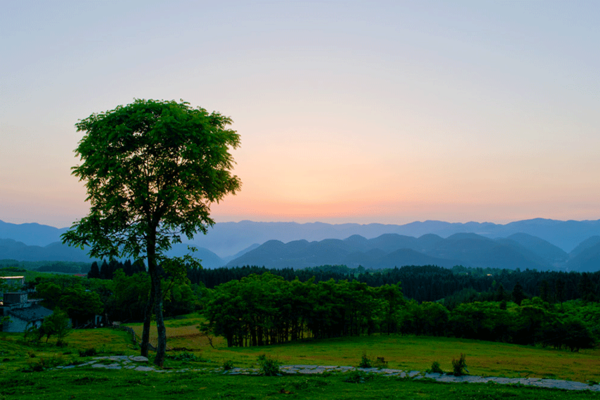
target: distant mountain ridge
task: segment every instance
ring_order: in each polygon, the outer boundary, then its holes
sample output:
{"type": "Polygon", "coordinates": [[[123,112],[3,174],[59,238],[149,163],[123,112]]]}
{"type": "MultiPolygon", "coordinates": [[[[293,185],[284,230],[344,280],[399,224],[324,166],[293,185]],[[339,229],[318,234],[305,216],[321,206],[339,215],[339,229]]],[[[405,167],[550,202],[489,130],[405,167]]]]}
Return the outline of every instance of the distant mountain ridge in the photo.
{"type": "MultiPolygon", "coordinates": [[[[87,250],[81,250],[80,248],[70,247],[59,242],[55,242],[45,246],[30,246],[12,239],[0,239],[0,259],[8,259],[20,261],[59,261],[90,262],[94,261],[87,255],[87,250]]],[[[223,260],[211,251],[203,248],[198,248],[194,256],[201,260],[202,265],[207,268],[216,268],[226,264],[223,260]]],[[[187,245],[182,244],[177,244],[166,254],[170,256],[181,256],[188,253],[187,245]]]]}
{"type": "Polygon", "coordinates": [[[0,220],[0,239],[11,239],[28,245],[37,246],[45,246],[51,243],[60,241],[60,235],[68,230],[68,228],[56,228],[51,226],[34,223],[15,224],[4,222],[0,220]]]}
{"type": "Polygon", "coordinates": [[[208,230],[208,234],[195,237],[192,241],[195,245],[207,248],[224,257],[234,254],[256,243],[264,243],[269,240],[279,240],[285,243],[297,240],[319,241],[326,239],[344,239],[356,234],[369,239],[392,233],[414,237],[420,237],[426,234],[433,234],[445,238],[457,233],[473,233],[490,238],[506,238],[514,234],[523,233],[542,239],[558,247],[568,253],[581,242],[594,235],[600,236],[600,220],[588,221],[562,221],[543,219],[528,220],[512,222],[504,225],[484,222],[452,223],[437,221],[414,222],[402,225],[368,224],[327,224],[318,222],[301,224],[292,222],[255,222],[249,221],[218,223],[208,230]]]}
{"type": "Polygon", "coordinates": [[[299,240],[286,243],[276,240],[269,241],[258,247],[227,263],[228,267],[251,265],[262,266],[269,268],[304,268],[325,265],[345,265],[352,268],[360,266],[373,269],[400,267],[408,265],[434,265],[449,268],[456,265],[487,268],[516,269],[595,271],[600,269],[600,243],[581,252],[578,257],[570,260],[565,252],[548,242],[530,235],[522,234],[513,238],[492,239],[472,233],[458,233],[445,238],[431,234],[424,235],[418,238],[394,234],[386,234],[369,240],[356,234],[344,240],[332,239],[309,242],[305,240],[299,240]]]}
{"type": "MultiPolygon", "coordinates": [[[[495,245],[503,245],[502,249],[509,249],[515,261],[522,258],[528,259],[521,264],[545,265],[551,268],[564,268],[568,263],[579,268],[591,268],[595,261],[592,250],[587,250],[589,255],[579,258],[579,264],[574,260],[577,254],[566,254],[571,250],[582,252],[600,242],[600,220],[584,221],[559,221],[539,218],[512,222],[504,225],[485,222],[452,223],[440,221],[413,222],[405,225],[367,224],[343,224],[279,222],[257,222],[247,221],[218,223],[208,230],[208,235],[198,235],[183,246],[190,244],[208,251],[204,256],[210,265],[225,264],[241,257],[271,240],[277,240],[283,243],[305,240],[309,243],[328,239],[353,241],[355,257],[372,259],[376,253],[381,257],[388,257],[391,252],[400,250],[396,244],[386,244],[389,235],[400,235],[405,243],[403,247],[437,259],[446,260],[455,256],[444,254],[441,248],[429,253],[436,243],[455,234],[473,234],[490,239],[504,239],[495,245]],[[381,242],[370,252],[362,242],[375,239],[381,242]]],[[[60,241],[60,235],[67,230],[39,224],[13,224],[0,221],[0,239],[10,239],[27,245],[43,247],[60,241]]],[[[477,264],[476,255],[472,253],[470,261],[477,264]]],[[[490,242],[480,242],[485,247],[490,242]]],[[[331,249],[335,252],[341,249],[331,249]]]]}

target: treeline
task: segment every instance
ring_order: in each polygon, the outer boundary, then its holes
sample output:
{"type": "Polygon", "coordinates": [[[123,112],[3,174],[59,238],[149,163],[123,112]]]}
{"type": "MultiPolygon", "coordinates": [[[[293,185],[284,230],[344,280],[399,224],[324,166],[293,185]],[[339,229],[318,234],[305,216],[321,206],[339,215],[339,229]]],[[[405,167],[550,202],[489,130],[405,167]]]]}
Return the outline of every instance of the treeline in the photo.
{"type": "MultiPolygon", "coordinates": [[[[63,275],[57,275],[50,277],[37,277],[34,281],[26,282],[26,289],[36,289],[34,296],[43,299],[42,305],[51,309],[58,307],[65,311],[73,321],[75,327],[86,327],[94,325],[95,316],[100,316],[103,324],[119,321],[123,322],[142,321],[150,289],[150,276],[145,272],[139,272],[127,275],[124,268],[116,268],[112,274],[111,278],[101,279],[96,278],[84,279],[75,276],[63,275]]],[[[201,286],[183,282],[175,284],[170,277],[165,276],[163,280],[163,289],[165,293],[164,307],[163,312],[167,317],[190,313],[201,309],[200,300],[206,290],[201,286]]]]}
{"type": "Polygon", "coordinates": [[[597,300],[597,295],[600,284],[600,272],[593,273],[561,272],[528,270],[524,271],[517,270],[470,268],[459,266],[449,269],[433,266],[408,266],[380,271],[361,268],[352,269],[345,266],[323,266],[296,270],[292,268],[282,269],[270,269],[254,266],[243,267],[189,270],[187,275],[191,282],[197,284],[201,282],[210,289],[233,280],[239,280],[252,274],[261,274],[268,272],[290,282],[297,278],[303,283],[314,278],[315,282],[333,280],[356,280],[372,287],[391,285],[402,282],[404,296],[419,302],[434,301],[450,297],[458,293],[471,298],[455,298],[462,301],[491,300],[484,296],[476,297],[482,293],[494,293],[500,286],[511,292],[518,282],[528,297],[538,296],[549,302],[560,302],[582,298],[589,300],[597,300]]]}
{"type": "Polygon", "coordinates": [[[28,270],[44,272],[58,272],[71,274],[88,273],[92,264],[84,262],[62,261],[20,261],[9,259],[0,260],[0,269],[9,268],[15,268],[23,270],[28,270]]]}
{"type": "Polygon", "coordinates": [[[93,262],[87,275],[88,278],[107,279],[113,279],[114,275],[117,270],[122,270],[126,276],[131,276],[139,272],[146,272],[145,264],[140,260],[133,262],[133,263],[129,260],[122,262],[115,260],[108,262],[105,259],[99,267],[97,262],[93,262]]]}
{"type": "Polygon", "coordinates": [[[449,336],[524,344],[538,344],[560,348],[568,348],[574,351],[595,346],[600,329],[600,307],[597,303],[580,300],[553,305],[537,297],[528,300],[520,285],[515,285],[512,293],[505,292],[500,284],[494,295],[500,296],[494,301],[463,303],[451,310],[439,302],[419,302],[405,299],[399,284],[386,284],[376,287],[354,280],[333,280],[316,282],[316,279],[287,281],[282,277],[267,272],[260,275],[253,275],[219,285],[211,291],[204,312],[208,322],[204,329],[225,337],[229,346],[256,346],[288,342],[305,338],[326,338],[367,334],[407,334],[441,336],[449,336]]]}

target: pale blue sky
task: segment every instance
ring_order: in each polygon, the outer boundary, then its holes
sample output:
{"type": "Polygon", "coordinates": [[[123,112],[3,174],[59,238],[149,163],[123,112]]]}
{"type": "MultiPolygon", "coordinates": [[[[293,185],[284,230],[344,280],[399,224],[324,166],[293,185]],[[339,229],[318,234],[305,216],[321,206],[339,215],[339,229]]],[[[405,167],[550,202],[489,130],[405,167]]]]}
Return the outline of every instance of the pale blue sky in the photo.
{"type": "Polygon", "coordinates": [[[181,1],[17,1],[0,2],[0,220],[66,226],[86,213],[84,186],[69,174],[76,161],[72,152],[81,136],[73,127],[77,120],[138,98],[179,99],[231,116],[242,139],[242,148],[234,153],[243,190],[212,209],[217,221],[250,220],[401,223],[429,219],[506,222],[525,218],[600,219],[600,73],[600,2],[592,1],[181,1]]]}

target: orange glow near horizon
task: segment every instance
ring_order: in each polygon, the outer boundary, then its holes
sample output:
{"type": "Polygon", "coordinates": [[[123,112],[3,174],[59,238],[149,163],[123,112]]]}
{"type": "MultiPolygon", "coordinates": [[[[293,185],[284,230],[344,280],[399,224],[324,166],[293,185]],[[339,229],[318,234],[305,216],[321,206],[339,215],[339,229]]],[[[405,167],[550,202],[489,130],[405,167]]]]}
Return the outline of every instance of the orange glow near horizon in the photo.
{"type": "Polygon", "coordinates": [[[72,153],[83,134],[73,127],[78,120],[141,99],[178,99],[232,117],[232,127],[241,135],[241,147],[233,152],[236,173],[244,184],[240,192],[211,207],[215,221],[241,220],[406,223],[418,220],[507,222],[531,218],[600,219],[599,151],[600,59],[594,49],[600,39],[597,20],[600,3],[587,2],[579,8],[563,1],[541,8],[526,2],[438,2],[436,8],[425,2],[349,2],[340,8],[338,2],[245,2],[178,5],[135,1],[101,6],[90,1],[78,6],[9,2],[0,16],[0,26],[10,34],[0,36],[6,61],[0,81],[0,220],[13,223],[36,222],[65,228],[88,213],[84,184],[70,175],[70,167],[79,163],[72,153]]]}

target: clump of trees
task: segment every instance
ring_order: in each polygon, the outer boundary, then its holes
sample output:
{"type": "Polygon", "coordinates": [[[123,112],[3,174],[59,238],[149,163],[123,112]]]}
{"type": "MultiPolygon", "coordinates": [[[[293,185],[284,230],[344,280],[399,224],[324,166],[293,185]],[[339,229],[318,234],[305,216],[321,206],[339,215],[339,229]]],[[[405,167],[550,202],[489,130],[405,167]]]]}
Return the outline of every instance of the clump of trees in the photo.
{"type": "Polygon", "coordinates": [[[309,338],[325,338],[371,334],[407,334],[437,336],[450,336],[473,339],[565,348],[575,351],[595,346],[600,332],[600,304],[581,300],[552,304],[539,297],[528,298],[518,284],[511,294],[500,287],[493,294],[496,298],[486,301],[466,301],[448,309],[443,302],[420,302],[405,299],[399,284],[373,287],[357,280],[331,280],[316,282],[314,278],[303,282],[298,279],[287,281],[281,277],[267,272],[260,275],[252,275],[220,285],[210,292],[204,313],[208,320],[203,329],[226,338],[228,346],[256,346],[279,343],[309,338]]]}
{"type": "Polygon", "coordinates": [[[65,337],[71,333],[71,323],[66,312],[57,307],[54,310],[52,314],[44,318],[43,323],[38,327],[34,326],[28,326],[24,333],[24,339],[27,341],[38,342],[44,337],[46,337],[46,344],[52,335],[57,337],[57,346],[63,346],[67,344],[64,341],[65,337]]]}
{"type": "Polygon", "coordinates": [[[97,262],[93,262],[87,274],[87,278],[108,279],[112,279],[117,270],[122,270],[125,275],[130,276],[140,272],[146,272],[146,268],[143,261],[139,260],[132,263],[130,259],[123,262],[112,260],[108,262],[104,259],[100,267],[99,267],[97,262]]]}
{"type": "MultiPolygon", "coordinates": [[[[51,309],[59,307],[65,311],[72,320],[75,328],[85,328],[96,315],[102,315],[105,321],[140,321],[144,320],[150,289],[150,278],[146,272],[138,272],[128,276],[123,268],[117,268],[114,272],[111,279],[86,279],[64,275],[57,275],[50,277],[38,277],[34,282],[27,284],[29,288],[37,288],[35,295],[43,300],[43,305],[51,309]]],[[[205,290],[202,286],[188,283],[173,284],[173,278],[168,276],[164,275],[161,284],[164,290],[163,314],[168,317],[190,313],[201,308],[200,300],[205,290]]]]}
{"type": "Polygon", "coordinates": [[[396,331],[396,320],[395,315],[404,301],[399,285],[387,285],[377,288],[355,281],[322,281],[317,283],[313,280],[302,282],[298,280],[286,281],[282,278],[269,273],[258,275],[252,275],[220,285],[214,289],[204,311],[209,323],[205,328],[225,337],[229,346],[256,346],[294,341],[308,337],[323,338],[369,334],[385,330],[389,333],[396,331]]]}

